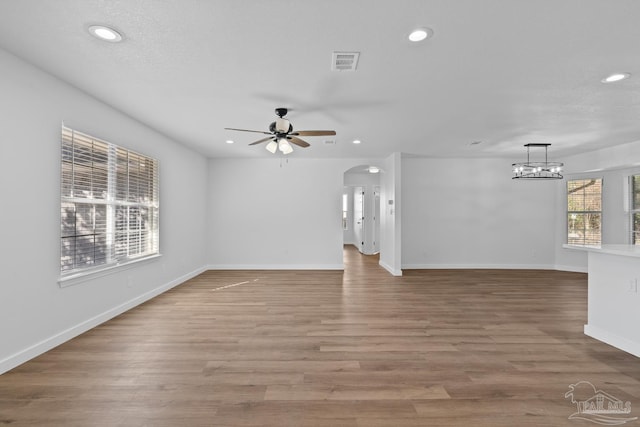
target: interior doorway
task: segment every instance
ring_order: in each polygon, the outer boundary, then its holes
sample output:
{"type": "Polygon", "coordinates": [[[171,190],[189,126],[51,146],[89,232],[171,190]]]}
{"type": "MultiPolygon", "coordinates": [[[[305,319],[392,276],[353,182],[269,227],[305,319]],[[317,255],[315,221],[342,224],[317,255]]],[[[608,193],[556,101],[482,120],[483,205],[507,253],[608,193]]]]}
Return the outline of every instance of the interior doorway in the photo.
{"type": "Polygon", "coordinates": [[[350,169],[344,173],[343,206],[343,230],[344,260],[345,266],[361,265],[355,262],[357,256],[370,257],[364,265],[370,265],[374,262],[377,267],[379,260],[380,244],[379,240],[380,232],[380,196],[381,192],[380,177],[380,167],[362,165],[350,169]]]}

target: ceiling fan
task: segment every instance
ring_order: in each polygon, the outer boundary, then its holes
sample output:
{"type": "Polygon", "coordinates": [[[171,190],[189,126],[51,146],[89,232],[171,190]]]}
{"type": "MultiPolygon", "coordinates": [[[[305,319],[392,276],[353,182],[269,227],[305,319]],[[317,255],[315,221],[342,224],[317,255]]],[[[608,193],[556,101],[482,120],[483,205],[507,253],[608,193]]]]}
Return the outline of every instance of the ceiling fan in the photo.
{"type": "Polygon", "coordinates": [[[265,148],[274,155],[278,149],[284,154],[288,154],[293,152],[292,144],[305,148],[311,145],[307,142],[298,137],[301,136],[327,136],[336,135],[336,132],[332,130],[304,130],[294,132],[291,123],[283,117],[288,113],[288,108],[276,108],[275,112],[278,117],[275,121],[270,124],[269,128],[269,132],[234,128],[224,128],[227,130],[249,132],[265,134],[269,136],[248,144],[254,145],[269,141],[265,148]]]}

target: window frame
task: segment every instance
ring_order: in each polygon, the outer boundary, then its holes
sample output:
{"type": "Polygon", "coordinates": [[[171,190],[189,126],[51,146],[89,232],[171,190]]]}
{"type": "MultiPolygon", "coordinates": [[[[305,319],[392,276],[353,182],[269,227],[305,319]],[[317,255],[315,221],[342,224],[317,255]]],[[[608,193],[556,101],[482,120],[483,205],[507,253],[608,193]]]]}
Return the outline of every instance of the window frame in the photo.
{"type": "Polygon", "coordinates": [[[160,232],[159,197],[159,160],[67,127],[63,123],[61,131],[60,186],[60,253],[59,285],[65,286],[118,271],[125,267],[161,256],[159,241],[160,232]],[[87,215],[88,209],[102,210],[100,231],[96,231],[94,216],[87,215]],[[84,212],[80,217],[77,212],[84,212]]]}
{"type": "Polygon", "coordinates": [[[582,248],[599,248],[602,246],[603,228],[603,211],[602,207],[604,188],[604,181],[603,177],[585,176],[587,177],[575,177],[567,180],[565,187],[565,196],[564,200],[565,206],[565,222],[566,220],[565,233],[566,245],[571,247],[582,248]],[[569,210],[569,187],[571,182],[578,181],[589,181],[591,180],[600,181],[600,210],[589,210],[585,209],[581,210],[569,210]],[[599,242],[596,244],[591,244],[585,243],[586,238],[583,237],[583,243],[572,243],[569,236],[570,230],[570,222],[569,218],[571,214],[581,215],[598,214],[600,219],[599,224],[599,242]]]}

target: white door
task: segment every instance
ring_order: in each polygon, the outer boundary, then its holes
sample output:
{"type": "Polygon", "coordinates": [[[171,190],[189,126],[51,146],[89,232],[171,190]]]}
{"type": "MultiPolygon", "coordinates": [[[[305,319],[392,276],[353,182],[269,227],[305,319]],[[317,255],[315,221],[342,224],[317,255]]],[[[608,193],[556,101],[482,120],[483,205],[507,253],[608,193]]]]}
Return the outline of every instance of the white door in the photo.
{"type": "Polygon", "coordinates": [[[373,253],[379,253],[379,235],[380,225],[379,221],[380,211],[380,187],[376,186],[374,189],[374,198],[373,209],[374,207],[373,216],[373,253]]]}
{"type": "Polygon", "coordinates": [[[354,242],[360,252],[364,252],[365,237],[364,230],[364,199],[365,201],[364,187],[354,187],[353,199],[354,203],[353,214],[353,220],[354,242]]]}

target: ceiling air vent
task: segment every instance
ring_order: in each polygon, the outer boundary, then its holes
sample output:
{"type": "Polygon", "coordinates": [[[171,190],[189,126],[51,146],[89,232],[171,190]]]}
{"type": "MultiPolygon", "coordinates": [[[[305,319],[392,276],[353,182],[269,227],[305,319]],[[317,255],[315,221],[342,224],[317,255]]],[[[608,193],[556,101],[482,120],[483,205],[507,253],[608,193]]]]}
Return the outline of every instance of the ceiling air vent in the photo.
{"type": "Polygon", "coordinates": [[[332,59],[332,71],[354,71],[356,70],[360,52],[333,52],[332,59]]]}

